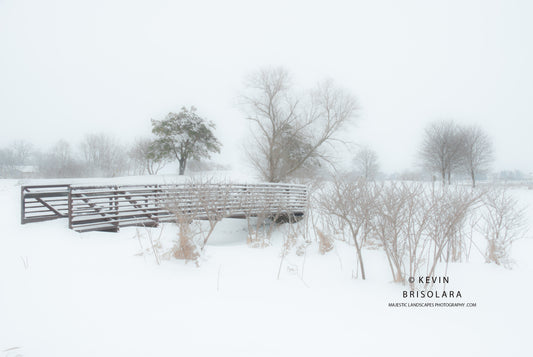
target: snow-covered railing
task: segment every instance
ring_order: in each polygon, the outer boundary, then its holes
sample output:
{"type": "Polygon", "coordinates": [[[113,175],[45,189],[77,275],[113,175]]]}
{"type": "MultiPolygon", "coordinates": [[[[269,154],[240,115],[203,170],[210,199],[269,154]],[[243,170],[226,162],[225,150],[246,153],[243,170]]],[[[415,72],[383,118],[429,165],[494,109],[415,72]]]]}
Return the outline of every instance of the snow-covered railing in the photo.
{"type": "Polygon", "coordinates": [[[305,185],[279,184],[210,184],[142,185],[105,186],[71,186],[68,197],[69,227],[79,232],[99,230],[108,231],[117,231],[120,227],[135,226],[155,226],[162,222],[172,222],[182,218],[191,219],[243,218],[253,216],[259,216],[289,219],[303,216],[307,203],[307,190],[305,185]]]}
{"type": "Polygon", "coordinates": [[[70,185],[36,185],[32,186],[21,186],[21,224],[57,219],[60,218],[68,217],[68,197],[70,185]]]}

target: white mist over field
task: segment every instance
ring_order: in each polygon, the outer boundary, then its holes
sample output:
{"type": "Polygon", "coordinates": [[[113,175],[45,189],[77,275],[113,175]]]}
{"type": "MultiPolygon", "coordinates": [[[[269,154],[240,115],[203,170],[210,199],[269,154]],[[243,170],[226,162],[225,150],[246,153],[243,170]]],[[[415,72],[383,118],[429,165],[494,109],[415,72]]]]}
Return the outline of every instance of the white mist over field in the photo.
{"type": "Polygon", "coordinates": [[[430,2],[421,0],[393,1],[273,1],[262,3],[236,0],[226,1],[72,1],[68,0],[32,1],[2,0],[0,4],[0,119],[3,125],[0,135],[0,145],[6,145],[18,137],[46,147],[63,138],[78,143],[84,134],[104,131],[126,141],[150,133],[150,118],[161,119],[170,111],[177,112],[183,106],[196,105],[200,114],[217,123],[217,134],[224,146],[216,161],[242,167],[242,141],[247,135],[247,122],[236,104],[245,75],[265,65],[283,65],[291,72],[298,87],[306,88],[325,78],[332,78],[357,96],[361,107],[359,125],[351,134],[353,141],[375,147],[385,172],[401,171],[414,165],[416,151],[426,124],[436,119],[453,118],[463,124],[478,123],[494,138],[496,155],[495,170],[519,169],[527,173],[533,171],[533,147],[529,144],[532,128],[533,58],[533,4],[529,1],[462,1],[430,2]]]}

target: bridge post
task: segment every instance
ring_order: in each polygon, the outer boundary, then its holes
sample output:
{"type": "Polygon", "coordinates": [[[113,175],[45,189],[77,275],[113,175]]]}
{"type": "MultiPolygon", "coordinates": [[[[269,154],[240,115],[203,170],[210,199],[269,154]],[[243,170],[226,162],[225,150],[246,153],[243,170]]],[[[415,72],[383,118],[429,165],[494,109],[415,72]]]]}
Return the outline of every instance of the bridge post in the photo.
{"type": "Polygon", "coordinates": [[[71,185],[68,185],[68,221],[69,229],[72,229],[73,227],[73,204],[72,193],[72,189],[71,185]]]}

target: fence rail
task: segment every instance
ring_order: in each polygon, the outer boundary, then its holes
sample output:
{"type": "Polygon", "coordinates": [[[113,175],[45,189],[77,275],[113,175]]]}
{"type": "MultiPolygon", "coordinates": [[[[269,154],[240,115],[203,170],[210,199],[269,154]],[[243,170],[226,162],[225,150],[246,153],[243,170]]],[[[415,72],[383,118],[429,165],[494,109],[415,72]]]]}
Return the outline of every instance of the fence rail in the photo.
{"type": "Polygon", "coordinates": [[[124,185],[90,186],[59,185],[49,186],[25,186],[21,187],[22,197],[22,223],[68,217],[69,227],[79,232],[100,230],[105,231],[118,231],[120,227],[135,226],[155,226],[163,222],[171,222],[180,219],[203,219],[244,218],[252,216],[259,216],[288,219],[303,216],[307,205],[307,190],[305,185],[281,184],[176,184],[174,185],[124,185]],[[38,202],[40,206],[33,203],[38,202]]]}

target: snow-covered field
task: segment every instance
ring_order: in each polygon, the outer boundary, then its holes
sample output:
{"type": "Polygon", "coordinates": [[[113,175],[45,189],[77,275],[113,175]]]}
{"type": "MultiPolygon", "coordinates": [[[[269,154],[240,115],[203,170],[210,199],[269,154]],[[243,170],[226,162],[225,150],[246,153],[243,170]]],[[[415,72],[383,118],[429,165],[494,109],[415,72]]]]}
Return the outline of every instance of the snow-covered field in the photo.
{"type": "MultiPolygon", "coordinates": [[[[404,286],[392,283],[384,254],[377,250],[364,250],[367,280],[356,279],[355,248],[339,241],[334,251],[320,256],[316,242],[307,248],[305,256],[289,255],[283,263],[279,280],[278,274],[284,225],[274,233],[272,246],[263,249],[251,248],[246,243],[247,221],[227,219],[218,225],[199,267],[176,260],[164,260],[159,266],[152,254],[139,255],[141,247],[148,248],[146,237],[138,241],[136,228],[126,228],[117,233],[77,233],[68,229],[66,220],[20,225],[20,182],[0,179],[0,356],[296,356],[533,356],[531,337],[533,314],[533,239],[524,239],[514,244],[512,256],[516,263],[512,270],[484,263],[480,256],[473,256],[469,263],[451,264],[448,270],[451,288],[461,290],[462,299],[403,299],[404,286]],[[476,303],[475,307],[429,306],[388,307],[389,303],[476,303]]],[[[521,201],[530,205],[529,217],[533,217],[533,190],[513,189],[521,201]]],[[[172,226],[165,226],[163,239],[170,241],[175,233],[172,226]]]]}

